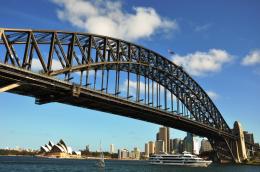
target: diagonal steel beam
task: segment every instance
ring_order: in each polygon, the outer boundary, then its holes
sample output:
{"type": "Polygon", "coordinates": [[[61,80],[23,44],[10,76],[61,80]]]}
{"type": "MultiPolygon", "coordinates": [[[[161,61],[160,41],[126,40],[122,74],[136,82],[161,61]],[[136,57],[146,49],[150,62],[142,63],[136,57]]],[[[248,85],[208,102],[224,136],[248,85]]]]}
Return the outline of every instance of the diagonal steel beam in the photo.
{"type": "Polygon", "coordinates": [[[19,87],[21,85],[18,83],[13,83],[15,84],[11,84],[4,87],[0,88],[0,93],[8,91],[15,88],[19,87]]]}

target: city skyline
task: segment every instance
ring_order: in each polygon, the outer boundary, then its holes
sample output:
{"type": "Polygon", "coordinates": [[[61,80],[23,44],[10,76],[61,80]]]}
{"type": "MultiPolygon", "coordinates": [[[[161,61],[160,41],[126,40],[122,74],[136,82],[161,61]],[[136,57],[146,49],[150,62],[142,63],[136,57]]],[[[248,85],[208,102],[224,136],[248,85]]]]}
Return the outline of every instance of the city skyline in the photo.
{"type": "MultiPolygon", "coordinates": [[[[260,66],[260,39],[258,35],[260,24],[256,16],[260,15],[258,1],[245,2],[241,1],[231,1],[224,4],[223,1],[209,3],[205,1],[199,7],[192,3],[183,8],[183,4],[176,1],[167,1],[160,5],[155,1],[118,1],[103,5],[87,0],[82,10],[89,4],[98,13],[94,15],[86,13],[81,15],[81,11],[73,11],[73,4],[69,3],[65,4],[63,0],[43,1],[31,1],[32,7],[10,0],[0,7],[0,15],[4,17],[0,22],[0,27],[48,29],[91,32],[95,32],[125,39],[142,45],[158,52],[178,64],[182,65],[187,72],[207,91],[231,128],[236,120],[240,121],[244,130],[254,134],[256,143],[260,141],[260,127],[258,123],[260,119],[258,109],[259,102],[260,66]],[[117,14],[123,18],[121,22],[109,15],[104,21],[112,22],[110,29],[104,30],[92,27],[91,22],[98,22],[97,18],[104,16],[115,7],[119,10],[117,14]],[[127,23],[127,19],[134,19],[141,25],[140,19],[144,15],[150,19],[149,28],[139,28],[138,35],[132,28],[124,27],[119,22],[127,23]],[[176,55],[169,54],[168,49],[173,49],[176,55]],[[42,6],[46,11],[36,8],[32,6],[42,6]],[[118,33],[113,31],[116,27],[121,28],[118,33]],[[218,14],[218,8],[222,9],[222,14],[218,14]],[[72,21],[72,14],[75,14],[76,19],[72,21]],[[182,9],[189,11],[187,14],[182,9]],[[210,11],[210,15],[204,16],[210,11]],[[83,22],[80,17],[84,18],[83,22]]],[[[142,145],[141,150],[144,150],[144,143],[148,140],[155,140],[154,135],[158,129],[159,125],[149,123],[102,112],[55,103],[38,106],[34,104],[34,99],[7,93],[0,93],[1,110],[0,117],[3,122],[0,126],[0,134],[1,138],[0,147],[13,147],[18,146],[37,149],[43,143],[49,140],[58,141],[61,137],[70,145],[76,149],[84,148],[87,144],[92,145],[94,150],[98,150],[100,139],[109,151],[109,144],[114,143],[117,148],[124,147],[130,150],[142,145]]],[[[185,133],[171,129],[171,137],[184,138],[185,133]]],[[[76,0],[75,5],[82,1],[76,0]]]]}

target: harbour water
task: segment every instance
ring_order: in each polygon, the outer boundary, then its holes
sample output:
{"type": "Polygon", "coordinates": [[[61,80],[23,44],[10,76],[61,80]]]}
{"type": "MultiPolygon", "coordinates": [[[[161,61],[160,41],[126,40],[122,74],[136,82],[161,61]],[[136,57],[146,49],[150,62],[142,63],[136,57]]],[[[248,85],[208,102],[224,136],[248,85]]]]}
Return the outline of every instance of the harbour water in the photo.
{"type": "Polygon", "coordinates": [[[168,172],[260,172],[260,166],[240,165],[226,165],[214,164],[206,168],[190,167],[163,166],[153,165],[148,164],[147,161],[130,161],[106,160],[106,165],[105,169],[99,169],[96,164],[98,162],[95,160],[84,160],[62,159],[52,159],[33,157],[14,157],[0,156],[0,172],[44,172],[48,171],[49,172],[100,172],[104,171],[111,172],[168,172]]]}

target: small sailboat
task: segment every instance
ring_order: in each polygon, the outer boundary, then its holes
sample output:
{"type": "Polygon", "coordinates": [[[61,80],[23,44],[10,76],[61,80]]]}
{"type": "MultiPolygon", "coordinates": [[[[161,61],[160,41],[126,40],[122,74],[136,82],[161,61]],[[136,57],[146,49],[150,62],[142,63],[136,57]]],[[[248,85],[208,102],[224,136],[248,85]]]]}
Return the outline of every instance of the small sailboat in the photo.
{"type": "Polygon", "coordinates": [[[105,168],[105,164],[103,150],[102,152],[101,146],[101,142],[100,144],[100,158],[98,159],[98,163],[97,164],[99,168],[105,168]]]}

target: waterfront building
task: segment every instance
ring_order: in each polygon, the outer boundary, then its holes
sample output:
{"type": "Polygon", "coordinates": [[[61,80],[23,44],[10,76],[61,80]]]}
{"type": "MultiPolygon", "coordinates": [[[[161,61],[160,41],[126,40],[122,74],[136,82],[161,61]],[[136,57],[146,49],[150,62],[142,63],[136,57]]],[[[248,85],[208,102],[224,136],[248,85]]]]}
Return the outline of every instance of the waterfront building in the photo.
{"type": "Polygon", "coordinates": [[[182,141],[183,140],[179,139],[175,138],[177,139],[170,139],[170,152],[175,154],[182,153],[182,141]]]}
{"type": "Polygon", "coordinates": [[[201,143],[200,153],[205,152],[212,151],[213,150],[211,145],[209,141],[205,139],[203,139],[202,138],[201,143]]]}
{"type": "Polygon", "coordinates": [[[160,140],[159,133],[158,131],[156,134],[156,140],[160,140]]]}
{"type": "Polygon", "coordinates": [[[121,159],[121,149],[118,149],[118,159],[121,159]]]}
{"type": "Polygon", "coordinates": [[[193,137],[193,152],[192,153],[196,155],[199,155],[200,152],[201,142],[199,139],[199,137],[193,137]]]}
{"type": "Polygon", "coordinates": [[[110,154],[111,154],[115,153],[115,149],[114,144],[110,144],[110,152],[109,150],[110,154]]]}
{"type": "Polygon", "coordinates": [[[67,146],[63,140],[61,139],[57,144],[53,144],[50,140],[48,144],[44,144],[46,145],[40,147],[40,152],[44,154],[45,155],[49,156],[62,157],[67,157],[67,155],[81,155],[81,152],[79,152],[73,151],[71,147],[67,146]]]}
{"type": "Polygon", "coordinates": [[[157,140],[155,143],[155,154],[165,153],[165,145],[163,140],[157,140]]]}
{"type": "Polygon", "coordinates": [[[182,139],[180,142],[179,149],[179,153],[185,152],[184,151],[184,141],[182,139]]]}
{"type": "Polygon", "coordinates": [[[149,141],[148,145],[149,147],[149,155],[154,154],[155,150],[155,145],[153,141],[149,141]]]}
{"type": "Polygon", "coordinates": [[[244,134],[245,143],[246,142],[253,144],[254,144],[254,138],[253,133],[249,133],[246,131],[243,132],[244,134]]]}
{"type": "Polygon", "coordinates": [[[170,129],[171,128],[167,127],[167,153],[171,153],[170,150],[170,129]]]}
{"type": "Polygon", "coordinates": [[[187,136],[184,138],[183,143],[183,147],[184,151],[186,151],[192,153],[193,151],[193,135],[191,133],[187,133],[187,136]]]}
{"type": "Polygon", "coordinates": [[[189,152],[193,154],[199,154],[200,148],[201,142],[200,144],[199,138],[194,136],[193,134],[187,132],[187,136],[184,138],[183,143],[183,151],[185,151],[189,152]]]}
{"type": "Polygon", "coordinates": [[[147,143],[145,143],[145,152],[144,156],[147,157],[149,157],[149,144],[147,143]]]}
{"type": "Polygon", "coordinates": [[[160,127],[159,129],[159,133],[157,133],[156,138],[157,140],[156,141],[160,140],[164,141],[164,151],[165,153],[169,153],[170,151],[170,141],[169,134],[170,136],[169,128],[167,127],[160,127]]]}
{"type": "Polygon", "coordinates": [[[139,150],[136,146],[133,150],[132,152],[131,150],[131,156],[129,156],[133,159],[138,160],[140,159],[140,148],[139,150]]]}
{"type": "Polygon", "coordinates": [[[129,157],[129,151],[126,149],[119,149],[118,152],[118,159],[128,159],[129,157]]]}

